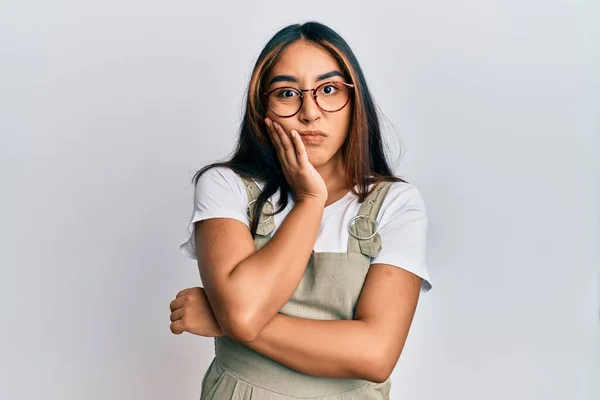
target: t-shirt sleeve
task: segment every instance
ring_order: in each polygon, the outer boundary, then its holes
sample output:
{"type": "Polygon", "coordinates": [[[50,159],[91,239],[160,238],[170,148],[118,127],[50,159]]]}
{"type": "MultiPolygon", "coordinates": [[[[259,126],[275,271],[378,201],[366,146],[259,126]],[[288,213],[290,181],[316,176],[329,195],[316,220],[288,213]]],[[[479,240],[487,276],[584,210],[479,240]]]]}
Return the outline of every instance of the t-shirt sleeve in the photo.
{"type": "Polygon", "coordinates": [[[188,233],[185,241],[180,246],[180,251],[186,256],[196,260],[195,235],[195,223],[202,220],[213,218],[231,218],[236,219],[244,223],[249,227],[249,220],[246,213],[248,195],[241,178],[230,169],[225,167],[213,167],[204,172],[198,179],[194,188],[193,203],[193,211],[191,219],[188,226],[188,233]]]}
{"type": "Polygon", "coordinates": [[[428,223],[426,207],[420,190],[412,184],[400,183],[393,183],[382,205],[379,215],[379,233],[381,237],[382,248],[379,254],[371,260],[371,264],[380,263],[388,264],[402,268],[422,278],[421,292],[427,292],[433,287],[427,270],[426,253],[426,248],[428,223]]]}

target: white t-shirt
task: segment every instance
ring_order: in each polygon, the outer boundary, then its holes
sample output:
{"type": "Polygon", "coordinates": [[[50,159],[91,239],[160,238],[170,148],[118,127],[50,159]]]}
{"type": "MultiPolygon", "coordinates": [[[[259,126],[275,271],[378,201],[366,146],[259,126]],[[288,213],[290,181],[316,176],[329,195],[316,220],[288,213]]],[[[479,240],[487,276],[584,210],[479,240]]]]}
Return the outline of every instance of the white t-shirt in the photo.
{"type": "MultiPolygon", "coordinates": [[[[427,218],[425,205],[420,190],[411,183],[393,182],[383,202],[377,218],[382,247],[380,253],[371,260],[371,264],[380,263],[389,264],[406,270],[422,278],[421,291],[426,292],[432,288],[426,265],[427,218]]],[[[234,218],[251,227],[247,214],[248,196],[243,182],[239,176],[227,167],[214,167],[203,173],[195,186],[193,212],[188,228],[188,237],[180,247],[181,252],[188,257],[196,260],[196,253],[194,236],[195,222],[212,218],[234,218]]],[[[348,225],[352,217],[356,216],[361,206],[356,195],[350,192],[342,198],[324,208],[321,226],[314,247],[314,252],[346,252],[349,238],[348,225]]],[[[274,216],[275,232],[295,204],[290,194],[288,205],[283,211],[274,216]]],[[[278,210],[279,190],[268,201],[278,210]]],[[[255,181],[262,191],[265,182],[255,181]]]]}

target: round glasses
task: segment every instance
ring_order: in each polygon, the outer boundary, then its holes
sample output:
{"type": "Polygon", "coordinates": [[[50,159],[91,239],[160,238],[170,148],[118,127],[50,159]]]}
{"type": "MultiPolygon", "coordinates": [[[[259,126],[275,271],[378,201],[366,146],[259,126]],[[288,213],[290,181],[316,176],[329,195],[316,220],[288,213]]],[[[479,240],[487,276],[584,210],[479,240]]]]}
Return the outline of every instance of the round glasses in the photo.
{"type": "Polygon", "coordinates": [[[292,87],[280,87],[264,93],[269,109],[275,114],[280,117],[290,117],[298,113],[302,107],[305,96],[303,92],[312,92],[312,96],[315,102],[320,109],[325,112],[337,112],[344,108],[349,102],[351,92],[355,85],[344,82],[337,82],[331,81],[323,83],[312,89],[299,89],[292,87]]]}

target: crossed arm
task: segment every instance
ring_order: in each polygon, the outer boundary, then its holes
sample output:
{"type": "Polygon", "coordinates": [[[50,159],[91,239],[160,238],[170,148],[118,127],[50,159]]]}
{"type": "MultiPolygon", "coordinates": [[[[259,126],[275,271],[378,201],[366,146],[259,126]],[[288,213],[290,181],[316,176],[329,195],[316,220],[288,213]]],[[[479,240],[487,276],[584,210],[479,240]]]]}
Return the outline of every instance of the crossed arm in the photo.
{"type": "Polygon", "coordinates": [[[384,264],[373,264],[370,269],[357,306],[354,320],[316,320],[293,317],[282,314],[276,314],[259,333],[254,340],[242,342],[247,346],[268,357],[291,368],[309,375],[332,377],[365,379],[374,382],[384,382],[391,374],[399,358],[409,331],[416,307],[420,291],[421,278],[400,268],[384,264]]]}
{"type": "MultiPolygon", "coordinates": [[[[225,334],[264,355],[295,370],[314,376],[354,378],[382,382],[388,378],[397,362],[409,331],[420,293],[421,278],[401,268],[385,264],[373,264],[369,270],[352,320],[314,320],[283,315],[278,312],[292,295],[303,274],[314,242],[318,225],[312,225],[306,215],[320,208],[308,204],[295,206],[270,241],[257,251],[247,228],[244,224],[233,219],[221,218],[205,220],[196,224],[196,244],[199,256],[198,263],[206,295],[212,307],[217,321],[225,334]],[[303,230],[294,229],[293,224],[303,223],[303,230]],[[224,243],[236,243],[230,247],[224,243]]],[[[315,214],[314,219],[320,221],[320,214],[315,214]]]]}

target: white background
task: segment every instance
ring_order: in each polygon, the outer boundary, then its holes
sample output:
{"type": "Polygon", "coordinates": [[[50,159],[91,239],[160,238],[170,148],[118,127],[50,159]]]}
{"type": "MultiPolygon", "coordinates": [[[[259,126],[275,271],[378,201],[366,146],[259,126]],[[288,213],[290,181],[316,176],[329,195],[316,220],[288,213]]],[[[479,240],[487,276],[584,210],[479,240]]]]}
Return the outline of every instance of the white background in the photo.
{"type": "Polygon", "coordinates": [[[453,1],[287,2],[109,1],[97,2],[4,0],[0,6],[0,263],[0,399],[92,400],[117,399],[198,399],[202,376],[213,355],[212,339],[169,333],[169,303],[179,289],[200,284],[196,263],[179,253],[192,209],[191,175],[204,164],[226,157],[236,141],[244,93],[254,61],[269,37],[285,25],[314,19],[330,25],[348,41],[358,57],[377,102],[390,121],[388,132],[404,156],[395,170],[422,189],[430,219],[428,261],[434,287],[421,301],[408,341],[393,377],[392,399],[423,400],[458,399],[588,400],[600,398],[599,266],[600,262],[600,86],[599,5],[592,1],[453,1]]]}

